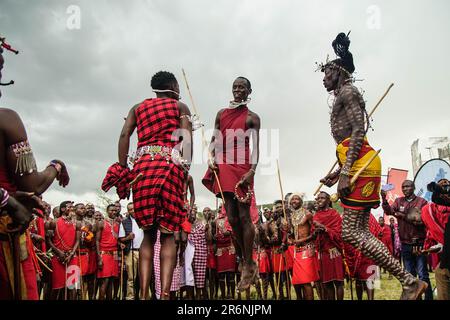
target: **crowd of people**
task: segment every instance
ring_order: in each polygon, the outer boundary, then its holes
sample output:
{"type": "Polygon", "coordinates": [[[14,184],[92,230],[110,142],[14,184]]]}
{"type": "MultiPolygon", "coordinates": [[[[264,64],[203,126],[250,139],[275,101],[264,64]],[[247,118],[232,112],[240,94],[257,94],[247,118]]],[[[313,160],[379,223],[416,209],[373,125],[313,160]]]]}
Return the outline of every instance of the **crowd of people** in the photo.
{"type": "MultiPolygon", "coordinates": [[[[303,194],[290,193],[283,199],[261,208],[257,222],[253,225],[255,233],[252,254],[258,268],[258,275],[250,287],[243,291],[238,290],[236,285],[240,280],[241,257],[237,253],[236,242],[223,205],[214,210],[206,206],[200,214],[192,201],[186,201],[187,215],[182,224],[185,241],[180,241],[169,294],[170,299],[200,300],[217,299],[287,299],[312,300],[316,297],[326,300],[344,300],[344,283],[353,281],[357,300],[362,300],[365,293],[368,300],[375,299],[375,288],[384,289],[376,286],[382,272],[373,260],[366,257],[342,240],[342,213],[334,209],[328,193],[321,191],[314,201],[303,203],[303,194]]],[[[121,299],[134,300],[139,298],[139,252],[144,234],[135,219],[133,203],[128,203],[124,215],[119,201],[107,205],[105,214],[95,209],[94,205],[65,201],[52,209],[48,203],[42,202],[45,209],[36,211],[28,229],[36,256],[35,267],[37,286],[37,298],[45,300],[117,300],[121,299]]],[[[444,235],[446,209],[438,204],[430,203],[414,194],[414,182],[407,180],[402,185],[404,196],[399,198],[390,206],[386,200],[386,193],[382,192],[384,215],[377,220],[371,213],[369,220],[369,229],[410,272],[429,284],[425,296],[426,301],[434,298],[428,272],[430,263],[435,274],[438,299],[448,299],[448,262],[441,259],[443,248],[434,244],[450,245],[441,240],[444,235]],[[442,233],[435,233],[440,226],[442,233]],[[389,224],[384,223],[389,216],[389,224]]],[[[155,244],[154,265],[155,271],[150,283],[151,299],[161,299],[160,260],[161,246],[160,242],[161,232],[158,232],[155,244]]],[[[444,187],[450,185],[445,179],[438,183],[444,187]]],[[[191,199],[196,197],[191,190],[191,199]]]]}
{"type": "MultiPolygon", "coordinates": [[[[132,299],[223,299],[250,298],[254,286],[257,299],[268,299],[269,286],[274,299],[305,299],[342,300],[344,296],[344,279],[354,280],[358,300],[366,291],[368,299],[374,299],[378,269],[386,270],[402,284],[401,300],[432,299],[433,295],[427,267],[427,254],[438,253],[435,270],[438,299],[449,299],[449,269],[448,214],[450,210],[450,182],[445,178],[427,185],[433,194],[431,203],[415,195],[413,182],[408,180],[402,183],[403,196],[389,204],[381,185],[381,160],[366,138],[369,122],[364,100],[353,82],[354,65],[348,36],[341,32],[331,44],[338,58],[320,65],[326,90],[335,94],[330,120],[332,136],[335,140],[338,169],[320,180],[327,188],[337,184],[337,197],[321,190],[313,201],[304,204],[302,194],[290,193],[255,215],[254,178],[259,159],[259,143],[260,117],[248,108],[252,91],[251,82],[245,77],[237,77],[232,84],[233,100],[216,114],[214,134],[210,142],[208,168],[201,182],[222,203],[218,209],[203,208],[201,216],[195,204],[194,180],[189,174],[193,151],[192,130],[200,128],[187,105],[180,101],[180,86],[172,72],[160,71],[152,77],[151,86],[157,97],[140,102],[130,109],[119,138],[118,161],[108,168],[101,187],[105,192],[115,187],[120,200],[132,198],[127,207],[126,217],[122,216],[120,202],[109,203],[103,213],[90,204],[65,201],[53,208],[43,201],[43,194],[56,179],[63,188],[70,181],[66,163],[53,159],[44,171],[39,171],[21,119],[12,109],[0,108],[0,207],[0,299],[101,300],[132,299]],[[138,149],[134,157],[129,156],[130,137],[137,128],[138,149]],[[386,216],[377,221],[370,211],[381,204],[386,216]],[[332,206],[337,199],[344,210],[340,213],[332,206]],[[387,215],[396,219],[385,226],[387,215]],[[292,286],[296,297],[291,296],[292,286]]],[[[5,63],[0,46],[0,71],[5,63]]],[[[11,50],[2,37],[2,47],[11,50]]]]}

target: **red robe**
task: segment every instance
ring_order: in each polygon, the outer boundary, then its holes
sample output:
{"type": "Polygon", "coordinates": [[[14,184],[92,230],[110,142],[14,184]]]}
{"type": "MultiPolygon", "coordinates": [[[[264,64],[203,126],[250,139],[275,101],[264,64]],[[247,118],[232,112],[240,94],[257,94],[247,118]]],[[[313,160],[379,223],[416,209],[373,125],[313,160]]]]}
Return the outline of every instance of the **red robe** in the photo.
{"type": "Polygon", "coordinates": [[[393,247],[392,238],[392,234],[390,226],[385,224],[383,227],[380,226],[382,234],[380,238],[377,234],[375,236],[379,237],[381,241],[389,250],[390,253],[393,254],[393,247]]]}
{"type": "Polygon", "coordinates": [[[223,234],[228,231],[225,227],[225,217],[221,214],[216,220],[216,246],[217,250],[216,253],[217,273],[228,272],[236,272],[236,254],[235,249],[232,242],[232,235],[227,235],[223,234]]]}
{"type": "MultiPolygon", "coordinates": [[[[234,109],[226,108],[222,113],[220,119],[220,131],[222,135],[222,139],[218,138],[216,141],[215,158],[218,169],[218,177],[223,192],[235,193],[235,186],[241,180],[242,176],[248,172],[251,168],[250,157],[249,136],[244,133],[248,130],[246,122],[249,109],[245,106],[241,106],[234,109]]],[[[220,191],[215,176],[209,168],[202,181],[206,188],[216,195],[217,197],[221,197],[220,191]]],[[[240,196],[244,196],[247,191],[240,187],[238,190],[240,196]]],[[[248,189],[253,190],[253,178],[248,189]]]]}
{"type": "MultiPolygon", "coordinates": [[[[67,265],[67,269],[64,264],[60,262],[55,254],[52,259],[52,289],[60,289],[65,288],[66,285],[73,285],[78,278],[73,276],[79,259],[74,256],[67,265]]],[[[52,240],[55,247],[64,252],[68,253],[74,248],[76,241],[76,225],[72,221],[68,221],[61,217],[56,220],[56,229],[52,240]]]]}
{"type": "Polygon", "coordinates": [[[114,221],[112,226],[110,222],[105,219],[104,222],[104,227],[102,231],[101,236],[99,243],[99,248],[100,254],[102,258],[104,268],[97,270],[97,278],[101,278],[118,277],[119,273],[119,266],[118,262],[119,260],[117,252],[118,250],[118,242],[119,224],[114,221]]]}
{"type": "Polygon", "coordinates": [[[344,267],[342,255],[343,243],[341,232],[342,232],[342,218],[336,210],[330,208],[323,211],[317,211],[313,217],[313,221],[316,221],[322,224],[326,227],[327,231],[319,235],[316,240],[316,248],[318,253],[319,265],[319,272],[321,281],[324,283],[332,281],[344,281],[344,267]]]}
{"type": "MultiPolygon", "coordinates": [[[[424,249],[429,249],[430,247],[439,243],[444,245],[444,233],[446,225],[448,222],[450,211],[450,206],[437,205],[437,204],[430,202],[422,208],[421,216],[422,220],[425,225],[427,229],[427,234],[424,245],[424,249]]],[[[440,258],[439,254],[434,255],[434,259],[433,263],[434,267],[437,267],[437,263],[440,262],[440,258]]]]}
{"type": "MultiPolygon", "coordinates": [[[[20,237],[21,241],[26,243],[27,257],[26,259],[20,262],[22,273],[21,279],[22,285],[21,299],[26,300],[38,300],[37,280],[36,276],[37,272],[36,257],[29,234],[22,234],[20,237]]],[[[12,248],[9,241],[0,241],[0,283],[2,284],[2,288],[0,291],[0,300],[10,300],[14,299],[13,290],[13,285],[10,281],[13,276],[9,276],[15,272],[7,266],[15,264],[12,257],[12,248]]],[[[0,186],[9,192],[14,192],[18,190],[9,177],[5,168],[0,168],[0,186]]]]}

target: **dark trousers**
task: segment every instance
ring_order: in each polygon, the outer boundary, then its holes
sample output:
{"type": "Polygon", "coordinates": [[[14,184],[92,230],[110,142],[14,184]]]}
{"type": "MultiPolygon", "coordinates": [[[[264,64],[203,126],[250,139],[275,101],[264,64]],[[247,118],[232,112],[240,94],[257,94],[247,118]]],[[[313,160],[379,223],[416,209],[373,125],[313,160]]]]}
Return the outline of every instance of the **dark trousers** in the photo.
{"type": "Polygon", "coordinates": [[[404,267],[406,270],[414,276],[418,276],[420,280],[424,281],[428,284],[428,288],[425,292],[425,300],[433,300],[433,296],[432,289],[429,277],[428,269],[427,264],[428,266],[427,257],[424,255],[414,255],[412,252],[413,246],[409,244],[402,243],[402,250],[401,254],[402,256],[404,267]]]}

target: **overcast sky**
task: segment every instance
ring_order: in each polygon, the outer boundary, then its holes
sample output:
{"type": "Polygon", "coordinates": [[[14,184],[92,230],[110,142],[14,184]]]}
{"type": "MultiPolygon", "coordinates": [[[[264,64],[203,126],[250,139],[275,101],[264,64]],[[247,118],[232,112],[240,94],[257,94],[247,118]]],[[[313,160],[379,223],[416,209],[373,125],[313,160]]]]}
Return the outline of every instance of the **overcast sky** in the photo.
{"type": "MultiPolygon", "coordinates": [[[[216,112],[231,100],[231,83],[240,74],[250,79],[253,87],[252,101],[249,107],[260,115],[263,129],[278,131],[270,145],[273,155],[266,155],[257,173],[255,190],[258,203],[266,203],[280,197],[274,162],[279,157],[284,191],[303,191],[310,200],[320,179],[335,160],[335,145],[330,133],[328,95],[321,83],[323,74],[314,72],[316,63],[335,56],[330,43],[340,31],[350,32],[351,48],[356,68],[357,85],[365,91],[364,95],[369,111],[391,82],[396,84],[373,118],[373,131],[369,131],[369,141],[375,149],[382,148],[383,173],[390,167],[412,170],[410,146],[416,138],[450,135],[449,77],[450,73],[449,53],[450,1],[354,1],[236,0],[66,1],[40,1],[0,0],[0,33],[22,52],[17,56],[6,52],[3,81],[16,80],[16,86],[4,87],[0,106],[15,109],[24,121],[40,170],[52,159],[59,158],[67,164],[71,178],[71,184],[63,190],[55,183],[44,196],[53,206],[66,199],[97,202],[97,193],[109,165],[117,161],[117,144],[124,117],[132,106],[153,94],[150,87],[150,78],[158,70],[172,71],[179,80],[183,102],[191,106],[180,69],[185,68],[199,113],[206,129],[212,128],[216,112]],[[79,30],[75,14],[78,7],[81,16],[79,30]]],[[[191,170],[195,182],[198,204],[214,206],[214,199],[200,182],[206,168],[206,164],[195,164],[191,170]]],[[[200,148],[200,132],[196,132],[196,148],[200,148]]],[[[131,149],[136,150],[134,137],[131,149]]],[[[107,194],[114,198],[115,192],[111,191],[107,194]]]]}

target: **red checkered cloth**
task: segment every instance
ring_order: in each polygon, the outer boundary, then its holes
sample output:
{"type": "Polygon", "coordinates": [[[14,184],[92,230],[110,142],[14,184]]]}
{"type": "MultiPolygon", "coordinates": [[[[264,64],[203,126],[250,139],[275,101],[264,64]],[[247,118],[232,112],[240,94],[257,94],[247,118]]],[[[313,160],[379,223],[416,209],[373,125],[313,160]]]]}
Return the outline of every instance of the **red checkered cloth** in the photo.
{"type": "Polygon", "coordinates": [[[192,226],[192,231],[189,236],[189,241],[193,244],[195,249],[194,251],[193,266],[195,286],[197,288],[205,288],[205,282],[208,253],[206,238],[205,226],[201,223],[197,223],[192,226]]]}
{"type": "MultiPolygon", "coordinates": [[[[149,154],[144,154],[134,164],[133,171],[136,176],[142,173],[144,177],[133,186],[133,198],[136,221],[141,228],[148,228],[155,223],[170,231],[179,231],[181,223],[186,214],[183,210],[183,200],[184,182],[186,178],[186,174],[182,167],[165,158],[158,154],[153,157],[149,154]]],[[[146,99],[141,105],[135,109],[135,113],[137,121],[138,148],[146,146],[160,146],[172,148],[180,142],[172,139],[174,132],[180,128],[180,115],[176,100],[167,98],[146,99]]]]}
{"type": "Polygon", "coordinates": [[[135,177],[128,167],[122,167],[119,163],[115,163],[108,168],[107,173],[102,183],[101,187],[104,192],[108,192],[112,187],[116,187],[117,193],[120,199],[129,199],[130,193],[130,183],[135,177]]]}

